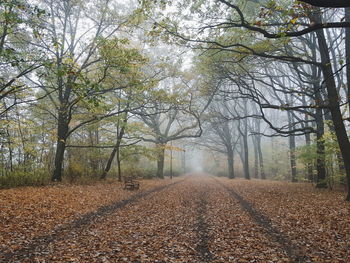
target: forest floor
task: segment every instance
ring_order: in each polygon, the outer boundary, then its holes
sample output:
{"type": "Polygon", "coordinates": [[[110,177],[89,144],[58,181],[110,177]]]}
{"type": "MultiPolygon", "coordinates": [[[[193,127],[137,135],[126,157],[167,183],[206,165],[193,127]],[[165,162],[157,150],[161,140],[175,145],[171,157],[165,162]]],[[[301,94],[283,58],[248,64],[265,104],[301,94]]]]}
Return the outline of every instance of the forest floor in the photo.
{"type": "Polygon", "coordinates": [[[86,186],[75,186],[59,185],[47,187],[28,187],[4,190],[0,190],[0,262],[187,262],[191,263],[202,262],[350,262],[350,204],[344,201],[344,193],[313,189],[311,185],[255,180],[248,181],[239,179],[233,180],[197,174],[192,174],[173,179],[142,181],[140,190],[134,191],[122,190],[122,184],[101,184],[86,186]]]}

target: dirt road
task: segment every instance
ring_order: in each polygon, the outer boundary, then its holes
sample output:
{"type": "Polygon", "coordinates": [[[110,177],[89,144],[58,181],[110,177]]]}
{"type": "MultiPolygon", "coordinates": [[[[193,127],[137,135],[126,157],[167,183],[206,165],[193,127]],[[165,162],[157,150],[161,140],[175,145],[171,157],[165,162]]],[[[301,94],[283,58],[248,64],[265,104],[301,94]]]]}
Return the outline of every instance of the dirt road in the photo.
{"type": "MultiPolygon", "coordinates": [[[[307,216],[294,217],[293,210],[299,206],[293,202],[285,203],[293,196],[301,193],[312,194],[307,188],[290,186],[286,188],[280,183],[251,182],[201,175],[190,175],[172,180],[167,179],[155,185],[145,187],[137,192],[129,192],[101,206],[97,206],[90,211],[60,222],[58,217],[56,223],[38,234],[26,234],[16,246],[1,247],[0,262],[192,262],[346,262],[350,262],[349,249],[349,206],[338,213],[340,225],[329,228],[329,221],[320,222],[308,222],[307,216]],[[327,234],[324,241],[319,229],[320,225],[327,234]],[[291,213],[285,213],[289,208],[291,213]]],[[[314,205],[311,200],[308,207],[303,202],[304,210],[314,205]]],[[[14,241],[3,239],[9,244],[14,241]]],[[[45,222],[45,218],[39,219],[45,222]]]]}

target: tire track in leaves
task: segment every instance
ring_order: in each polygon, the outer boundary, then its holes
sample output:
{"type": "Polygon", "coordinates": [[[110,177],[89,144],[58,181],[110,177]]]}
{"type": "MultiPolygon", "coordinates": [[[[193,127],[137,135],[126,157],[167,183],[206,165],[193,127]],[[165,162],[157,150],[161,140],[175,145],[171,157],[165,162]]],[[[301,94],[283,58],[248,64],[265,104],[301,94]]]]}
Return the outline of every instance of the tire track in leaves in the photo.
{"type": "Polygon", "coordinates": [[[190,263],[202,263],[196,250],[198,242],[196,228],[198,215],[197,210],[198,190],[197,183],[192,179],[175,186],[154,194],[120,210],[110,216],[105,217],[103,223],[92,224],[71,233],[68,244],[66,240],[54,242],[45,250],[41,250],[41,254],[37,254],[35,258],[39,263],[41,259],[50,262],[135,262],[190,263]]]}
{"type": "Polygon", "coordinates": [[[212,262],[213,258],[213,256],[209,249],[208,245],[209,241],[209,234],[207,220],[207,200],[206,195],[203,188],[202,190],[201,188],[199,198],[197,205],[198,205],[197,212],[198,213],[197,224],[196,229],[198,237],[198,244],[196,248],[196,249],[199,254],[200,259],[201,257],[202,262],[212,262]]]}
{"type": "Polygon", "coordinates": [[[69,240],[71,231],[74,230],[80,229],[91,224],[96,223],[103,220],[106,216],[110,215],[119,210],[125,207],[138,201],[143,198],[155,193],[165,190],[180,183],[184,182],[188,178],[165,185],[159,186],[144,192],[138,193],[127,199],[120,201],[115,202],[111,204],[103,206],[99,208],[95,211],[88,213],[77,219],[72,221],[71,223],[60,226],[54,230],[49,234],[42,236],[37,237],[28,242],[27,246],[10,252],[6,252],[0,251],[0,262],[26,262],[32,258],[38,252],[45,248],[50,247],[51,243],[60,240],[69,240]]]}
{"type": "Polygon", "coordinates": [[[272,224],[270,219],[255,209],[253,205],[247,201],[233,189],[227,186],[217,179],[215,177],[214,180],[226,190],[230,195],[234,199],[238,201],[243,210],[247,212],[252,219],[260,226],[264,228],[266,232],[274,242],[280,244],[282,248],[290,259],[293,260],[290,262],[312,262],[307,256],[302,254],[301,250],[296,246],[280,231],[272,224]]]}

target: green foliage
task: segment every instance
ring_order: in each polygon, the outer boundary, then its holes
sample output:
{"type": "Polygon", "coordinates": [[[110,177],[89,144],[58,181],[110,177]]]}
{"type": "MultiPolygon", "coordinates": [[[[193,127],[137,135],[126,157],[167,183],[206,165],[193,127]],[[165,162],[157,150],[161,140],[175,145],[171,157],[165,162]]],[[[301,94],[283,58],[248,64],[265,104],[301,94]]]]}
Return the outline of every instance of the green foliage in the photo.
{"type": "Polygon", "coordinates": [[[2,0],[0,3],[0,61],[1,68],[0,75],[0,97],[1,101],[0,108],[0,115],[4,113],[9,106],[13,103],[13,99],[24,99],[31,96],[24,91],[29,89],[23,80],[24,76],[32,72],[36,66],[39,66],[44,60],[37,48],[30,45],[30,39],[34,36],[39,35],[42,30],[41,25],[39,21],[45,12],[32,4],[22,0],[2,0]]]}
{"type": "Polygon", "coordinates": [[[288,156],[288,147],[281,138],[271,138],[271,142],[264,142],[262,146],[264,150],[264,168],[267,178],[277,180],[288,180],[290,173],[290,168],[288,156]]]}
{"type": "Polygon", "coordinates": [[[115,74],[124,74],[129,80],[136,76],[127,76],[127,74],[134,75],[140,74],[139,70],[142,65],[148,61],[146,57],[142,56],[139,50],[135,48],[131,48],[129,40],[125,39],[114,38],[112,39],[100,39],[99,47],[99,54],[106,66],[110,67],[111,71],[115,74]]]}
{"type": "Polygon", "coordinates": [[[157,153],[155,149],[141,145],[133,145],[126,147],[122,147],[120,152],[121,156],[121,160],[128,162],[138,162],[138,160],[142,157],[144,157],[150,160],[156,160],[156,155],[157,153]]]}
{"type": "Polygon", "coordinates": [[[339,145],[337,140],[336,137],[335,133],[328,131],[330,132],[326,132],[323,138],[325,144],[326,152],[326,165],[327,175],[328,175],[326,179],[328,185],[331,190],[335,187],[333,186],[344,184],[345,180],[345,175],[344,171],[340,171],[339,168],[339,163],[337,162],[342,162],[342,160],[339,160],[339,156],[341,156],[339,145]]]}
{"type": "Polygon", "coordinates": [[[65,180],[66,180],[70,183],[75,183],[79,181],[83,177],[85,177],[89,175],[89,170],[86,165],[85,166],[82,162],[78,162],[72,161],[74,162],[70,162],[68,168],[65,173],[65,180]]]}
{"type": "Polygon", "coordinates": [[[130,177],[137,178],[150,179],[155,178],[156,174],[156,171],[152,169],[146,168],[140,168],[136,166],[135,166],[128,165],[124,166],[122,171],[123,177],[130,177]]]}
{"type": "MultiPolygon", "coordinates": [[[[338,159],[341,155],[338,143],[335,134],[331,131],[326,132],[321,140],[322,140],[325,146],[325,156],[326,178],[325,182],[319,182],[322,184],[326,184],[331,189],[338,185],[343,185],[345,181],[345,176],[344,171],[339,170],[339,165],[342,166],[342,160],[338,159]]],[[[311,164],[314,168],[316,165],[317,156],[316,145],[316,141],[314,143],[300,147],[296,150],[298,160],[306,165],[311,164]]]]}
{"type": "Polygon", "coordinates": [[[299,147],[298,147],[296,151],[298,160],[302,162],[302,163],[306,165],[312,163],[310,164],[314,164],[316,160],[317,156],[316,147],[316,143],[312,143],[312,144],[299,147]]]}
{"type": "Polygon", "coordinates": [[[8,188],[24,186],[36,186],[45,185],[49,183],[50,181],[50,177],[49,172],[43,169],[35,169],[37,170],[29,171],[25,171],[21,170],[10,172],[8,175],[4,176],[0,176],[0,188],[8,188]]]}

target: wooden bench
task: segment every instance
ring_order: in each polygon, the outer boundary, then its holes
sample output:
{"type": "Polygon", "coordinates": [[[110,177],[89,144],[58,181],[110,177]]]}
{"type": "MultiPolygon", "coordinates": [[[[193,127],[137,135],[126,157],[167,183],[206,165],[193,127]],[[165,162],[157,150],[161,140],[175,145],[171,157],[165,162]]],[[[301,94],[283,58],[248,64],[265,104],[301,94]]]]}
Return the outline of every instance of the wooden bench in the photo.
{"type": "Polygon", "coordinates": [[[131,177],[128,177],[124,179],[124,189],[127,190],[138,190],[140,186],[140,185],[139,181],[138,181],[131,177]]]}

